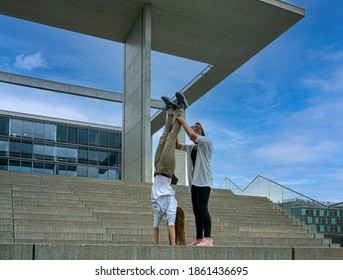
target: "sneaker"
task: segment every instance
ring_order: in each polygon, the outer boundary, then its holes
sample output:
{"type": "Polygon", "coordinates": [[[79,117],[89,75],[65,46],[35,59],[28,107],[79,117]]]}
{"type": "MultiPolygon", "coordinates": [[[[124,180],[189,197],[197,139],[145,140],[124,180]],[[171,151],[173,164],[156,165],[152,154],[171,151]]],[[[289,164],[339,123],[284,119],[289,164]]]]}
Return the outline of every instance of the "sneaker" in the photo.
{"type": "Polygon", "coordinates": [[[170,109],[171,107],[174,111],[177,107],[177,103],[176,105],[170,98],[166,96],[162,96],[161,98],[164,102],[166,105],[166,110],[170,109]]]}
{"type": "Polygon", "coordinates": [[[202,239],[195,239],[192,243],[187,246],[195,246],[204,240],[202,239]]]}
{"type": "Polygon", "coordinates": [[[213,239],[209,238],[204,238],[203,240],[196,245],[194,246],[200,246],[198,247],[203,246],[204,246],[208,247],[213,246],[213,239]]]}
{"type": "Polygon", "coordinates": [[[189,104],[185,97],[182,93],[178,92],[176,92],[175,97],[176,95],[177,107],[178,108],[182,108],[186,109],[189,105],[189,104]]]}

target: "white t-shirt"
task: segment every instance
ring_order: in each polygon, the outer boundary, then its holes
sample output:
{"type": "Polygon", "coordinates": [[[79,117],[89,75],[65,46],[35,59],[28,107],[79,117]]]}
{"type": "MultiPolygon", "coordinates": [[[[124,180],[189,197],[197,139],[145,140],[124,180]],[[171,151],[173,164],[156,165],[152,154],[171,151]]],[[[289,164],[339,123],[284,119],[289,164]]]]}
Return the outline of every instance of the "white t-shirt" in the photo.
{"type": "Polygon", "coordinates": [[[193,163],[192,165],[191,152],[195,145],[182,144],[181,150],[187,152],[187,173],[189,188],[193,185],[200,187],[204,186],[213,187],[213,177],[212,173],[211,160],[213,149],[213,145],[211,141],[205,136],[197,135],[195,141],[198,143],[197,148],[197,152],[195,165],[193,170],[193,163]]]}
{"type": "Polygon", "coordinates": [[[152,186],[151,195],[151,199],[152,207],[154,211],[154,228],[158,228],[162,220],[163,216],[166,216],[169,225],[174,225],[176,216],[177,202],[175,198],[175,192],[171,186],[171,179],[168,178],[161,175],[157,175],[154,179],[154,182],[152,186]]]}

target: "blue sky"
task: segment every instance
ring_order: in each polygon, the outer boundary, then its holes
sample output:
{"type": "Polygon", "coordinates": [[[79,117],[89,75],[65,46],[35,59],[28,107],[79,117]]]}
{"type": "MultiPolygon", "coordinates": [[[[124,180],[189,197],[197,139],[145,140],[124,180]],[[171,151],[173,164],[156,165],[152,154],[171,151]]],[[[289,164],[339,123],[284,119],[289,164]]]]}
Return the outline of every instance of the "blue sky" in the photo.
{"type": "MultiPolygon", "coordinates": [[[[215,148],[212,161],[216,187],[220,186],[226,176],[243,189],[257,176],[261,175],[303,194],[319,200],[343,201],[343,30],[343,1],[337,0],[288,0],[287,2],[306,9],[306,17],[251,59],[189,108],[187,118],[190,123],[197,121],[202,123],[208,136],[213,140],[215,148]]],[[[68,83],[114,91],[122,92],[122,45],[113,42],[28,22],[0,15],[0,71],[9,72],[68,83]]],[[[47,92],[0,83],[1,109],[121,126],[122,113],[120,104],[47,92]]],[[[152,57],[152,98],[158,98],[162,95],[172,96],[176,91],[181,89],[207,65],[153,52],[152,57]]]]}

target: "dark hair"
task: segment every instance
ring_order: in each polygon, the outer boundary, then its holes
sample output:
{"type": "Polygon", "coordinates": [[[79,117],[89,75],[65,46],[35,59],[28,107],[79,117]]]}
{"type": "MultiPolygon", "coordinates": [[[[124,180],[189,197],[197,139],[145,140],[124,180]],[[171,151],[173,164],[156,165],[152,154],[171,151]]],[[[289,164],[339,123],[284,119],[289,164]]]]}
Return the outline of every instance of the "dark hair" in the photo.
{"type": "Polygon", "coordinates": [[[204,130],[202,126],[199,122],[196,122],[195,125],[191,126],[194,127],[195,126],[202,131],[202,135],[205,136],[205,134],[204,130]]]}
{"type": "Polygon", "coordinates": [[[182,208],[178,206],[177,207],[175,225],[175,244],[178,245],[186,245],[185,226],[185,214],[182,208]]]}

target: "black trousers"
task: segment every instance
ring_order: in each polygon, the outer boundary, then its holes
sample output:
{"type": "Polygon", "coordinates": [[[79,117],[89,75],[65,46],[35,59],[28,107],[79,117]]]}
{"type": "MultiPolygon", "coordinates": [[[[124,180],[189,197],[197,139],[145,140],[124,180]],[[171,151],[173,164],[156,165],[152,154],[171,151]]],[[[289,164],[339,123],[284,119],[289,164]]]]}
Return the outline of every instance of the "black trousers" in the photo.
{"type": "Polygon", "coordinates": [[[211,187],[200,187],[192,185],[191,193],[191,197],[196,226],[196,238],[201,239],[205,237],[211,237],[211,218],[210,214],[208,210],[208,204],[211,191],[211,187]]]}

